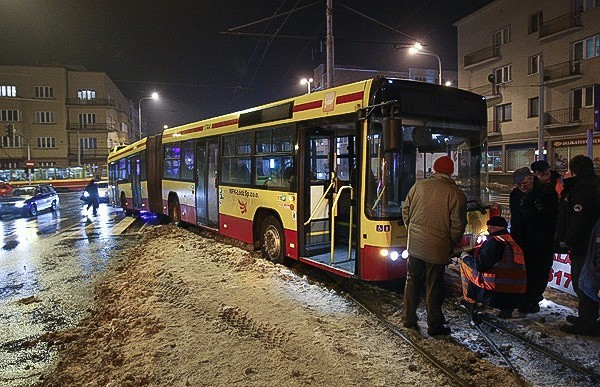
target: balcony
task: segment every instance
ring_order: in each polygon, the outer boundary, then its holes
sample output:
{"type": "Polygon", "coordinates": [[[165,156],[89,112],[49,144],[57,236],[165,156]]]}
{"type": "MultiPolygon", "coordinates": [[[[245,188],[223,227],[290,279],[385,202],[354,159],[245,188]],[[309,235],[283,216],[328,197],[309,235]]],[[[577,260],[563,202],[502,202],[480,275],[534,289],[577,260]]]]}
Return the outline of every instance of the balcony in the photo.
{"type": "Polygon", "coordinates": [[[593,125],[593,108],[565,108],[563,109],[553,110],[544,112],[544,126],[546,129],[565,128],[569,128],[578,127],[584,125],[593,125]]]}
{"type": "Polygon", "coordinates": [[[571,13],[563,15],[543,23],[540,27],[538,39],[541,42],[557,38],[578,30],[582,29],[581,16],[581,12],[571,12],[571,13]]]}
{"type": "Polygon", "coordinates": [[[464,68],[466,69],[470,68],[490,62],[501,58],[500,46],[494,45],[468,54],[464,56],[464,68]]]}
{"type": "Polygon", "coordinates": [[[70,98],[66,98],[65,105],[72,106],[96,106],[115,107],[116,105],[115,101],[111,99],[98,98],[94,99],[88,99],[70,98]]]}
{"type": "Polygon", "coordinates": [[[583,76],[582,71],[582,61],[575,61],[571,60],[571,61],[564,62],[550,66],[544,67],[543,71],[544,75],[544,84],[547,86],[555,86],[579,79],[583,76]]]}
{"type": "MultiPolygon", "coordinates": [[[[107,158],[110,149],[106,148],[97,148],[93,149],[87,148],[81,148],[81,156],[82,162],[84,159],[97,158],[107,158]]],[[[78,158],[78,153],[79,151],[77,147],[68,147],[68,158],[78,158]]]]}

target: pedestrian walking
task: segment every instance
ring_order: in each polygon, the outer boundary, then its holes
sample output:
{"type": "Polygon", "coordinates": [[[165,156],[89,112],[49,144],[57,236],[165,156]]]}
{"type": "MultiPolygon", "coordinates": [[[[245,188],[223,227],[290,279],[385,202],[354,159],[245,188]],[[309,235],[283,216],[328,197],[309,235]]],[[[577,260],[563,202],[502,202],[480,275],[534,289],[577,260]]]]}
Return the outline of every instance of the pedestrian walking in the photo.
{"type": "Polygon", "coordinates": [[[454,171],[454,163],[450,157],[444,156],[437,159],[433,165],[433,175],[416,183],[409,191],[402,209],[404,223],[408,230],[408,270],[404,295],[403,325],[408,328],[417,329],[417,310],[421,290],[425,285],[428,335],[450,335],[451,329],[446,327],[442,307],[445,296],[444,273],[454,246],[461,240],[466,224],[466,197],[451,177],[454,171]]]}
{"type": "Polygon", "coordinates": [[[591,158],[581,155],[577,155],[570,160],[569,167],[572,176],[564,180],[564,188],[559,207],[559,218],[557,228],[557,240],[562,244],[567,246],[570,254],[572,286],[578,297],[578,316],[567,316],[567,321],[570,325],[561,326],[560,329],[565,332],[582,335],[596,336],[600,333],[598,328],[597,321],[599,314],[599,305],[597,301],[587,295],[580,287],[580,278],[588,249],[593,228],[600,217],[600,181],[594,170],[594,164],[591,158]]]}
{"type": "Polygon", "coordinates": [[[463,252],[460,268],[463,296],[469,310],[474,312],[477,302],[500,309],[499,317],[507,319],[512,317],[514,309],[520,305],[522,296],[525,292],[527,281],[524,256],[522,250],[509,234],[507,228],[508,224],[505,218],[498,216],[493,216],[487,221],[488,233],[488,239],[475,250],[474,257],[463,252]]]}
{"type": "Polygon", "coordinates": [[[524,254],[527,276],[527,289],[523,298],[522,305],[517,309],[522,313],[536,313],[540,310],[539,301],[543,300],[543,294],[547,286],[549,274],[553,261],[558,201],[558,196],[556,192],[550,185],[541,183],[535,179],[528,167],[523,167],[513,172],[513,181],[515,186],[510,195],[509,202],[511,217],[511,225],[510,234],[515,241],[522,249],[524,254]]]}
{"type": "Polygon", "coordinates": [[[91,179],[91,180],[86,186],[84,190],[88,195],[86,199],[87,206],[86,210],[87,212],[91,206],[93,209],[93,215],[97,215],[97,210],[99,206],[99,194],[97,186],[95,179],[91,179]]]}

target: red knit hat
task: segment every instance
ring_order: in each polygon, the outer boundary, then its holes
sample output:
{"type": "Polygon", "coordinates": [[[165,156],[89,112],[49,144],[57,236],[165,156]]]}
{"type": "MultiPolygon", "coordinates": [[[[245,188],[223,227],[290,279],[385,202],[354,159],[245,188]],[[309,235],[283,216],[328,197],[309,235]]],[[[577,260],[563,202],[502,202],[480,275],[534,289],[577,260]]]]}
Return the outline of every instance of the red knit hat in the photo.
{"type": "Polygon", "coordinates": [[[450,175],[452,175],[454,171],[454,163],[452,159],[447,156],[443,156],[437,159],[436,159],[433,165],[433,170],[436,172],[445,174],[450,175]]]}

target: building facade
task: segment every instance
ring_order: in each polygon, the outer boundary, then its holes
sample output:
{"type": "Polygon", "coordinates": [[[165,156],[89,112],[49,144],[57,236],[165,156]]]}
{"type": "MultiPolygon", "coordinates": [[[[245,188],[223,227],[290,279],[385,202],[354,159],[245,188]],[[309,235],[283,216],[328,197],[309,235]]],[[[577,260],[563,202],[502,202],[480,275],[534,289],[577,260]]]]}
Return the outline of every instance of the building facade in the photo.
{"type": "Polygon", "coordinates": [[[593,133],[595,92],[600,81],[600,0],[566,0],[546,1],[497,0],[455,23],[458,31],[458,87],[485,95],[488,103],[488,164],[492,181],[511,183],[510,178],[512,171],[524,166],[528,166],[538,157],[546,158],[554,169],[564,173],[568,167],[568,160],[578,154],[588,154],[588,143],[593,142],[593,157],[597,168],[600,168],[600,133],[593,133]]]}
{"type": "Polygon", "coordinates": [[[13,66],[1,65],[0,73],[0,180],[25,180],[28,173],[32,173],[34,179],[51,179],[96,176],[106,176],[106,160],[110,149],[114,146],[129,142],[133,135],[131,102],[125,97],[105,73],[88,71],[82,68],[33,66],[13,66]],[[33,164],[30,170],[25,169],[33,164]]]}

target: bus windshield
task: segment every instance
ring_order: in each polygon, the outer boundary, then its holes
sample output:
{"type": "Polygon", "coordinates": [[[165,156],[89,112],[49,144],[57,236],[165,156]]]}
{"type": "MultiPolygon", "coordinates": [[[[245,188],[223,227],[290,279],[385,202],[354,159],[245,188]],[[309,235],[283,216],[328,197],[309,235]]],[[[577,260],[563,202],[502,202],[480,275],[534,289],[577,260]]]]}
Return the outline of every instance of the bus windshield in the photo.
{"type": "Polygon", "coordinates": [[[367,182],[365,210],[368,217],[372,219],[400,219],[402,205],[409,190],[418,180],[430,177],[433,173],[433,164],[436,159],[446,155],[454,160],[454,171],[452,177],[470,200],[480,200],[480,170],[482,149],[481,136],[481,128],[475,125],[466,125],[462,123],[434,122],[424,120],[402,119],[402,144],[400,150],[388,151],[384,143],[382,120],[374,117],[369,123],[368,138],[367,182]]]}

